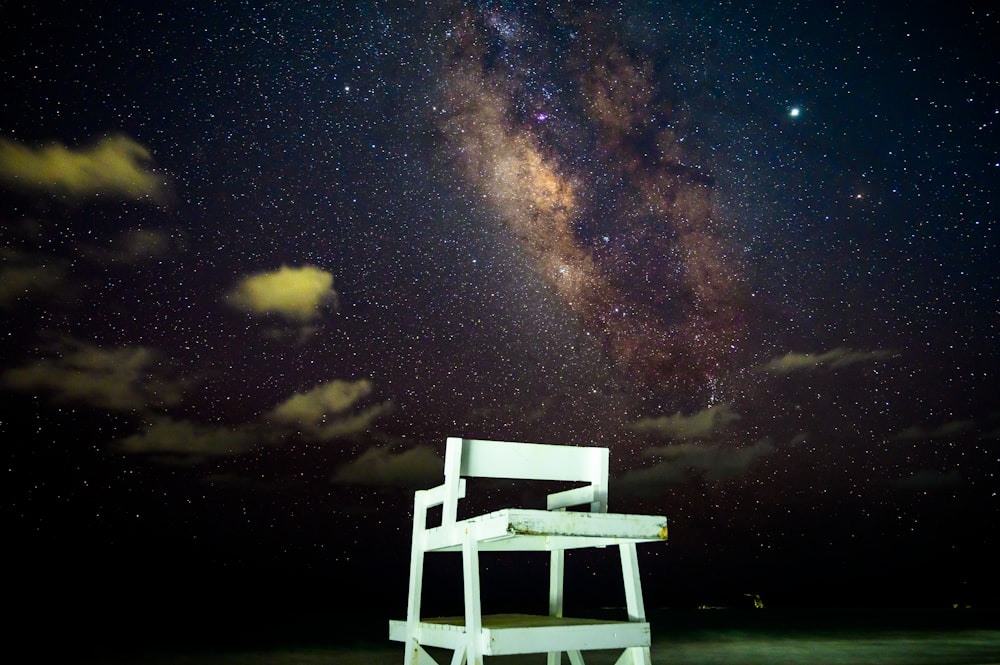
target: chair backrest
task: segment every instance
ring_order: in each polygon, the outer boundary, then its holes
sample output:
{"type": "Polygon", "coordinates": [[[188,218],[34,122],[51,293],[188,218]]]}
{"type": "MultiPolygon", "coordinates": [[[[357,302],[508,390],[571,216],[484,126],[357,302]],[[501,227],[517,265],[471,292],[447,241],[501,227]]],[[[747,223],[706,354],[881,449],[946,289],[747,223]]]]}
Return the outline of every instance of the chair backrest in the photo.
{"type": "Polygon", "coordinates": [[[448,437],[445,458],[445,496],[444,500],[445,522],[454,521],[461,477],[477,477],[586,482],[588,486],[549,496],[549,508],[589,503],[595,512],[607,511],[607,493],[609,450],[605,448],[481,440],[448,437]],[[564,499],[553,502],[556,496],[564,499]]]}

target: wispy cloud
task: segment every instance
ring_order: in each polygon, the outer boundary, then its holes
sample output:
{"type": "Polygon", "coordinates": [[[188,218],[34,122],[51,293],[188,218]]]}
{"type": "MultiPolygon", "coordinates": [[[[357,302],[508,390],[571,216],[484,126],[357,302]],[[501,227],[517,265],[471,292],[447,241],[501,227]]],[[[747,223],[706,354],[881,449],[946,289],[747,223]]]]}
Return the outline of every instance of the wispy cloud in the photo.
{"type": "Polygon", "coordinates": [[[228,295],[229,304],[238,309],[257,315],[273,314],[298,323],[305,323],[318,317],[323,307],[337,304],[338,295],[333,286],[333,275],[313,266],[306,265],[298,268],[283,266],[275,271],[255,273],[242,279],[228,295]]]}
{"type": "Polygon", "coordinates": [[[11,368],[0,374],[0,383],[7,388],[28,393],[49,393],[58,401],[78,401],[95,407],[116,411],[144,411],[151,408],[174,405],[181,401],[183,383],[166,377],[158,368],[156,353],[148,347],[136,346],[106,349],[69,338],[61,338],[56,342],[52,357],[39,359],[21,367],[11,368]]]}
{"type": "Polygon", "coordinates": [[[332,478],[335,483],[376,486],[412,488],[429,487],[440,483],[443,475],[443,460],[430,446],[420,445],[397,453],[391,452],[388,447],[373,447],[365,451],[356,459],[338,468],[332,478]]]}
{"type": "Polygon", "coordinates": [[[106,244],[100,245],[91,243],[80,246],[80,254],[93,261],[104,264],[117,264],[136,265],[146,261],[160,258],[175,250],[177,246],[171,239],[169,235],[161,231],[140,228],[127,230],[106,244]]]}
{"type": "Polygon", "coordinates": [[[373,384],[368,380],[363,379],[356,381],[334,380],[317,386],[307,392],[294,394],[274,408],[269,414],[269,418],[278,422],[310,428],[320,426],[329,416],[341,413],[355,405],[358,401],[371,393],[373,384]]]}
{"type": "Polygon", "coordinates": [[[208,458],[243,454],[258,445],[280,445],[299,439],[324,442],[357,436],[370,430],[378,419],[392,411],[394,405],[388,401],[360,408],[358,403],[372,392],[371,381],[330,381],[304,393],[294,394],[261,417],[227,425],[207,424],[187,419],[180,419],[160,413],[182,402],[183,390],[193,381],[166,376],[155,350],[142,346],[107,349],[69,338],[58,338],[51,345],[51,356],[0,372],[0,387],[33,394],[48,394],[57,402],[77,402],[111,412],[130,412],[142,417],[143,424],[136,433],[117,440],[114,444],[123,452],[158,456],[193,463],[208,458]]]}
{"type": "Polygon", "coordinates": [[[929,490],[953,488],[963,484],[964,480],[959,472],[954,470],[946,472],[925,469],[916,472],[909,476],[896,479],[890,482],[895,488],[916,490],[929,490]]]}
{"type": "Polygon", "coordinates": [[[678,439],[706,438],[711,436],[728,424],[741,418],[728,404],[719,404],[689,416],[682,415],[679,411],[673,415],[653,418],[643,418],[631,424],[630,428],[637,432],[658,434],[667,437],[678,439]]]}
{"type": "Polygon", "coordinates": [[[66,271],[61,261],[51,257],[37,256],[5,249],[0,255],[0,260],[4,261],[0,268],[0,307],[8,307],[21,300],[42,297],[59,292],[65,285],[66,271]]]}
{"type": "Polygon", "coordinates": [[[384,402],[366,408],[352,414],[342,416],[329,422],[314,427],[305,433],[318,441],[328,441],[341,438],[346,438],[362,434],[371,429],[375,421],[392,412],[394,408],[393,402],[384,402]]]}
{"type": "Polygon", "coordinates": [[[897,353],[888,350],[858,351],[845,348],[837,348],[826,352],[817,354],[792,352],[764,363],[754,368],[758,371],[782,374],[786,374],[798,371],[809,371],[821,368],[837,369],[854,364],[882,360],[894,357],[897,353]]]}
{"type": "Polygon", "coordinates": [[[659,458],[658,462],[652,466],[633,470],[624,474],[615,485],[619,490],[631,495],[658,495],[671,486],[686,481],[693,477],[702,477],[714,481],[731,479],[744,474],[760,459],[774,453],[776,448],[771,441],[765,438],[748,447],[732,448],[728,446],[688,443],[652,448],[645,452],[643,456],[659,458]]]}
{"type": "Polygon", "coordinates": [[[918,426],[911,426],[895,434],[892,439],[899,440],[940,439],[953,438],[968,432],[976,427],[975,421],[971,420],[954,420],[932,428],[925,428],[918,426]]]}
{"type": "Polygon", "coordinates": [[[332,381],[306,393],[293,395],[262,418],[227,425],[209,424],[161,415],[148,415],[140,431],[116,441],[114,445],[122,452],[147,455],[163,461],[191,464],[214,458],[240,455],[260,446],[275,446],[286,445],[297,438],[315,441],[326,441],[354,436],[368,431],[377,419],[392,409],[392,404],[388,402],[351,412],[359,399],[370,392],[372,386],[367,382],[332,381]]]}
{"type": "Polygon", "coordinates": [[[391,411],[393,405],[388,402],[371,406],[352,413],[347,413],[372,392],[372,383],[367,379],[355,381],[334,380],[317,386],[306,392],[293,394],[265,415],[266,420],[295,430],[312,439],[324,441],[355,435],[368,430],[374,421],[391,411]]]}
{"type": "Polygon", "coordinates": [[[141,431],[118,440],[115,445],[124,452],[149,455],[174,457],[186,462],[194,462],[209,458],[241,454],[253,448],[261,439],[252,427],[230,427],[197,423],[187,420],[176,420],[166,417],[156,417],[149,420],[141,431]]]}
{"type": "Polygon", "coordinates": [[[5,138],[0,138],[0,180],[9,187],[22,190],[59,194],[74,198],[84,198],[101,195],[115,196],[131,199],[149,198],[155,200],[164,198],[166,191],[165,179],[147,168],[152,159],[149,150],[130,138],[122,135],[114,135],[99,140],[90,146],[73,149],[57,143],[36,147],[27,146],[5,138]]]}

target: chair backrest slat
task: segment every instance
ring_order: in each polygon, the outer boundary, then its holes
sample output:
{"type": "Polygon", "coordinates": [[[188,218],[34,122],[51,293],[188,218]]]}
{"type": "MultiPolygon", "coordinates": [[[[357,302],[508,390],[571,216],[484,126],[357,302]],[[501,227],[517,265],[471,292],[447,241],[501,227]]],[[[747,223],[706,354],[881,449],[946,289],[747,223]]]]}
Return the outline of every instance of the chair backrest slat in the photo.
{"type": "Polygon", "coordinates": [[[607,512],[607,496],[609,453],[608,448],[565,446],[558,445],[467,439],[449,436],[446,447],[442,524],[446,526],[455,524],[458,499],[465,494],[460,490],[463,477],[476,477],[583,482],[589,483],[591,492],[585,495],[575,492],[562,492],[550,496],[554,509],[589,502],[593,512],[607,512]]]}
{"type": "Polygon", "coordinates": [[[458,472],[461,477],[481,477],[565,481],[583,481],[603,485],[607,483],[608,465],[608,449],[604,448],[464,439],[448,438],[446,454],[446,471],[454,467],[453,455],[459,456],[458,472]]]}

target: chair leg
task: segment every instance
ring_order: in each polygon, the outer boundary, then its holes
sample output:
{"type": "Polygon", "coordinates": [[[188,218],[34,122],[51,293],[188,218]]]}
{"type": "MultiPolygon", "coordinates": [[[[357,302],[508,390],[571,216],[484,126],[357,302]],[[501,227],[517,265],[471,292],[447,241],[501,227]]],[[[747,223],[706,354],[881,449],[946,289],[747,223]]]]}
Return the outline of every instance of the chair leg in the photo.
{"type": "Polygon", "coordinates": [[[564,565],[565,550],[552,550],[550,553],[550,577],[549,600],[549,615],[554,616],[561,617],[563,612],[564,565]]]}
{"type": "Polygon", "coordinates": [[[413,665],[422,651],[417,641],[416,637],[420,616],[420,611],[422,587],[422,578],[424,558],[424,525],[426,521],[426,508],[423,496],[418,493],[415,499],[415,517],[411,543],[411,552],[408,590],[406,636],[404,665],[413,665]]]}
{"type": "Polygon", "coordinates": [[[474,534],[467,527],[464,535],[463,550],[463,568],[465,611],[465,627],[467,643],[466,656],[468,665],[483,665],[481,649],[482,626],[480,592],[478,544],[474,534]]]}
{"type": "Polygon", "coordinates": [[[620,544],[620,550],[623,576],[629,620],[635,622],[645,622],[645,613],[638,567],[636,547],[634,542],[620,544]]]}
{"type": "Polygon", "coordinates": [[[438,665],[437,661],[425,650],[419,644],[415,644],[414,648],[407,654],[407,658],[412,657],[413,661],[416,665],[438,665]]]}
{"type": "Polygon", "coordinates": [[[407,612],[406,647],[404,665],[414,665],[418,655],[422,650],[417,642],[417,634],[419,619],[423,564],[423,552],[415,545],[411,557],[408,606],[407,612]]]}
{"type": "MultiPolygon", "coordinates": [[[[630,622],[642,622],[646,620],[638,566],[636,547],[634,542],[620,544],[620,550],[627,608],[630,622]]],[[[633,665],[651,665],[650,647],[633,647],[626,650],[618,662],[629,662],[633,665]],[[628,660],[623,660],[627,654],[628,660]]]]}
{"type": "Polygon", "coordinates": [[[650,655],[648,647],[635,647],[625,649],[615,662],[615,665],[651,665],[650,655]]]}
{"type": "MultiPolygon", "coordinates": [[[[572,650],[566,652],[569,658],[571,665],[585,665],[585,662],[580,651],[578,650],[572,650]]],[[[561,665],[563,652],[548,652],[548,658],[547,665],[561,665]]]]}
{"type": "Polygon", "coordinates": [[[451,661],[451,665],[466,665],[466,650],[463,646],[454,651],[453,656],[451,661]]]}
{"type": "MultiPolygon", "coordinates": [[[[549,598],[549,616],[561,617],[563,613],[564,564],[565,551],[560,549],[550,550],[550,575],[549,598]]],[[[560,665],[562,652],[548,652],[547,665],[560,665]]]]}

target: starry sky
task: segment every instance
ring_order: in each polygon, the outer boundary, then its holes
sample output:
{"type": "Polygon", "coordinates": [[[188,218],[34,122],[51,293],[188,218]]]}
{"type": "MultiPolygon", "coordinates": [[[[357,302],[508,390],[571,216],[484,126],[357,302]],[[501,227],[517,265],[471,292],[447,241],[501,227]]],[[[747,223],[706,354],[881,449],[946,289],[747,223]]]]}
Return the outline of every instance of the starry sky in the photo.
{"type": "MultiPolygon", "coordinates": [[[[178,600],[193,617],[242,609],[262,614],[353,603],[403,613],[412,490],[439,484],[447,435],[610,447],[612,510],[666,514],[672,542],[642,550],[647,606],[737,602],[747,592],[778,604],[995,604],[1000,442],[997,189],[1000,80],[997,13],[978,3],[630,2],[480,2],[163,5],[83,2],[50,14],[32,4],[3,7],[0,121],[0,282],[4,540],[16,575],[32,582],[26,605],[114,598],[120,617],[178,600]]],[[[491,559],[484,581],[498,582],[497,602],[543,590],[544,573],[491,559]]],[[[509,498],[541,503],[543,492],[488,482],[470,505],[509,498]]],[[[583,554],[577,574],[597,576],[603,564],[583,554]]],[[[450,560],[431,570],[452,591],[450,560]]]]}

